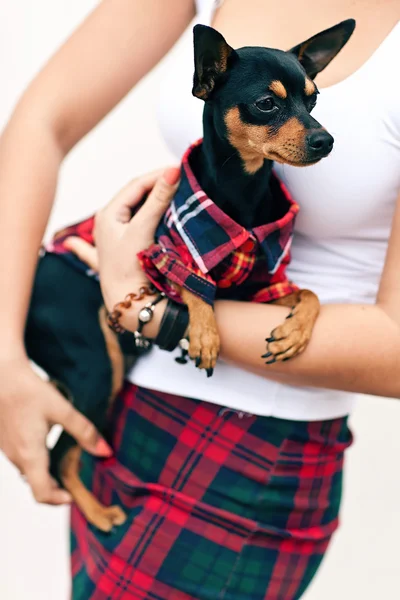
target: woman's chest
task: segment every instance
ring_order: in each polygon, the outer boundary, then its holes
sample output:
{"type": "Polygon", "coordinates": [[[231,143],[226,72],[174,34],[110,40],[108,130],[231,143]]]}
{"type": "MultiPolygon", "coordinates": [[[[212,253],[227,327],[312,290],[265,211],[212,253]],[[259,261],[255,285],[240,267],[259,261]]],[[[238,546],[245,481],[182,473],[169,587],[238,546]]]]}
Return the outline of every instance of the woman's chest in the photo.
{"type": "Polygon", "coordinates": [[[350,17],[356,20],[357,26],[352,38],[336,58],[316,80],[319,87],[327,87],[344,79],[353,73],[365,63],[391,31],[400,18],[400,5],[398,0],[389,0],[382,2],[375,0],[364,0],[360,1],[338,0],[334,2],[321,2],[321,0],[305,0],[301,3],[290,0],[281,0],[277,2],[267,2],[263,0],[226,0],[213,3],[220,7],[212,11],[211,25],[223,34],[232,47],[253,46],[263,46],[287,50],[314,35],[350,17]]]}

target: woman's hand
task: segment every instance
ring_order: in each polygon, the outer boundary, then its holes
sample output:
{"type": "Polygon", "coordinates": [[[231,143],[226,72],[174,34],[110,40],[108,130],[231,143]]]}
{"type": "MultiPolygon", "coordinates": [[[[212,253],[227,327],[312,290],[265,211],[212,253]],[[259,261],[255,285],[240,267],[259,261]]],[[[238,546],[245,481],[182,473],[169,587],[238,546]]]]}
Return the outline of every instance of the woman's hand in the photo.
{"type": "Polygon", "coordinates": [[[104,457],[111,457],[112,451],[91,423],[83,416],[49,383],[42,380],[33,370],[27,358],[22,356],[17,358],[0,359],[0,379],[1,383],[0,400],[0,448],[19,470],[29,484],[37,501],[56,505],[71,502],[71,497],[67,492],[59,488],[57,482],[49,475],[49,459],[46,444],[46,437],[53,424],[59,424],[74,437],[81,446],[93,455],[104,457]]]}
{"type": "Polygon", "coordinates": [[[124,299],[128,293],[135,292],[144,284],[148,283],[137,258],[137,254],[152,245],[158,223],[168,207],[178,186],[180,172],[178,168],[174,167],[161,171],[157,171],[135,179],[119,192],[109,204],[96,214],[94,234],[96,249],[80,238],[72,237],[67,240],[65,245],[90,267],[99,272],[102,291],[106,306],[110,311],[116,303],[124,299]],[[148,196],[143,205],[132,218],[132,209],[139,204],[148,192],[148,196]]]}
{"type": "MultiPolygon", "coordinates": [[[[97,456],[104,457],[110,456],[112,451],[91,423],[82,415],[50,384],[42,380],[33,370],[26,356],[22,355],[8,359],[0,357],[0,380],[2,384],[0,395],[0,448],[26,478],[37,501],[52,504],[70,503],[71,497],[65,490],[61,490],[49,473],[49,460],[46,444],[46,437],[53,424],[60,424],[85,450],[97,456]]],[[[128,293],[137,290],[146,280],[136,257],[137,253],[149,246],[153,241],[156,228],[175,192],[179,177],[179,168],[170,168],[163,172],[158,171],[132,181],[96,216],[95,229],[96,249],[79,238],[69,238],[68,245],[78,256],[92,268],[99,271],[106,304],[110,308],[128,293]],[[147,192],[148,198],[132,219],[130,210],[138,205],[147,192]]]]}

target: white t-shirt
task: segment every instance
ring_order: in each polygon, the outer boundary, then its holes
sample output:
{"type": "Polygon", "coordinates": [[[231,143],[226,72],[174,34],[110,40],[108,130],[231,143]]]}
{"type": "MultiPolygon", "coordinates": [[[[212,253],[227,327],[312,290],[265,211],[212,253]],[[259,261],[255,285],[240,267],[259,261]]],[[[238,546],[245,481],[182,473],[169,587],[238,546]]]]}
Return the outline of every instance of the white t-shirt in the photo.
{"type": "MultiPolygon", "coordinates": [[[[287,274],[294,282],[317,293],[322,303],[374,303],[384,262],[396,200],[400,190],[400,76],[398,66],[400,51],[400,22],[360,69],[342,82],[321,90],[313,115],[334,135],[335,145],[330,157],[311,167],[301,169],[277,164],[276,171],[300,206],[292,248],[292,260],[287,274]],[[379,92],[381,81],[385,81],[384,92],[379,92]]],[[[197,398],[249,413],[295,420],[314,420],[336,418],[350,413],[355,396],[349,393],[308,387],[296,387],[274,382],[219,361],[212,378],[208,379],[190,363],[185,366],[178,365],[171,354],[154,348],[150,354],[140,359],[129,375],[129,380],[138,385],[170,393],[197,398]]],[[[159,120],[162,133],[169,147],[179,158],[191,143],[202,136],[202,118],[203,102],[190,94],[193,74],[192,23],[177,45],[166,65],[159,106],[159,120]],[[174,83],[174,94],[169,93],[172,79],[174,83]]],[[[211,0],[198,2],[199,12],[195,21],[209,25],[215,3],[211,0]]]]}

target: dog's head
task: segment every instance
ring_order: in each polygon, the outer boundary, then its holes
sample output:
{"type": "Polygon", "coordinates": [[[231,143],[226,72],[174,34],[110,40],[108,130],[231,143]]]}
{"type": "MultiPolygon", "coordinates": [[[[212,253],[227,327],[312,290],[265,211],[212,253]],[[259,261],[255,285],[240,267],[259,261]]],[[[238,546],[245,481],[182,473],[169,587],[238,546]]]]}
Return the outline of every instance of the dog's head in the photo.
{"type": "Polygon", "coordinates": [[[194,39],[195,70],[192,94],[205,101],[213,110],[213,126],[220,137],[226,139],[239,152],[248,173],[255,173],[266,159],[297,166],[307,166],[315,163],[330,154],[334,142],[333,137],[310,115],[316,103],[318,90],[313,80],[330,62],[348,41],[355,27],[355,20],[348,19],[314,36],[286,52],[279,50],[260,47],[245,47],[235,50],[229,46],[222,35],[213,28],[201,25],[194,26],[194,39]]]}

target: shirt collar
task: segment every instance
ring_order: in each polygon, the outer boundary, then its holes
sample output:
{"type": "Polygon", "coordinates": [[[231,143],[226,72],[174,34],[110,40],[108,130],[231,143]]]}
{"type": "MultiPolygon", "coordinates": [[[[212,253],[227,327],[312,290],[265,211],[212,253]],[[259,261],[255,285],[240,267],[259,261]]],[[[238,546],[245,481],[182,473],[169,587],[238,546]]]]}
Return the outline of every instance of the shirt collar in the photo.
{"type": "Polygon", "coordinates": [[[298,205],[294,202],[285,186],[273,172],[271,181],[274,197],[280,197],[280,203],[282,207],[279,218],[272,222],[248,230],[236,222],[225,213],[209,198],[201,187],[191,167],[190,160],[193,150],[202,143],[201,138],[187,150],[182,159],[181,172],[181,181],[175,196],[167,213],[167,219],[170,226],[173,222],[187,246],[192,257],[202,272],[207,273],[235,250],[239,249],[248,239],[257,240],[266,257],[268,272],[273,273],[277,270],[282,259],[287,252],[292,238],[294,221],[299,209],[298,205]]]}

